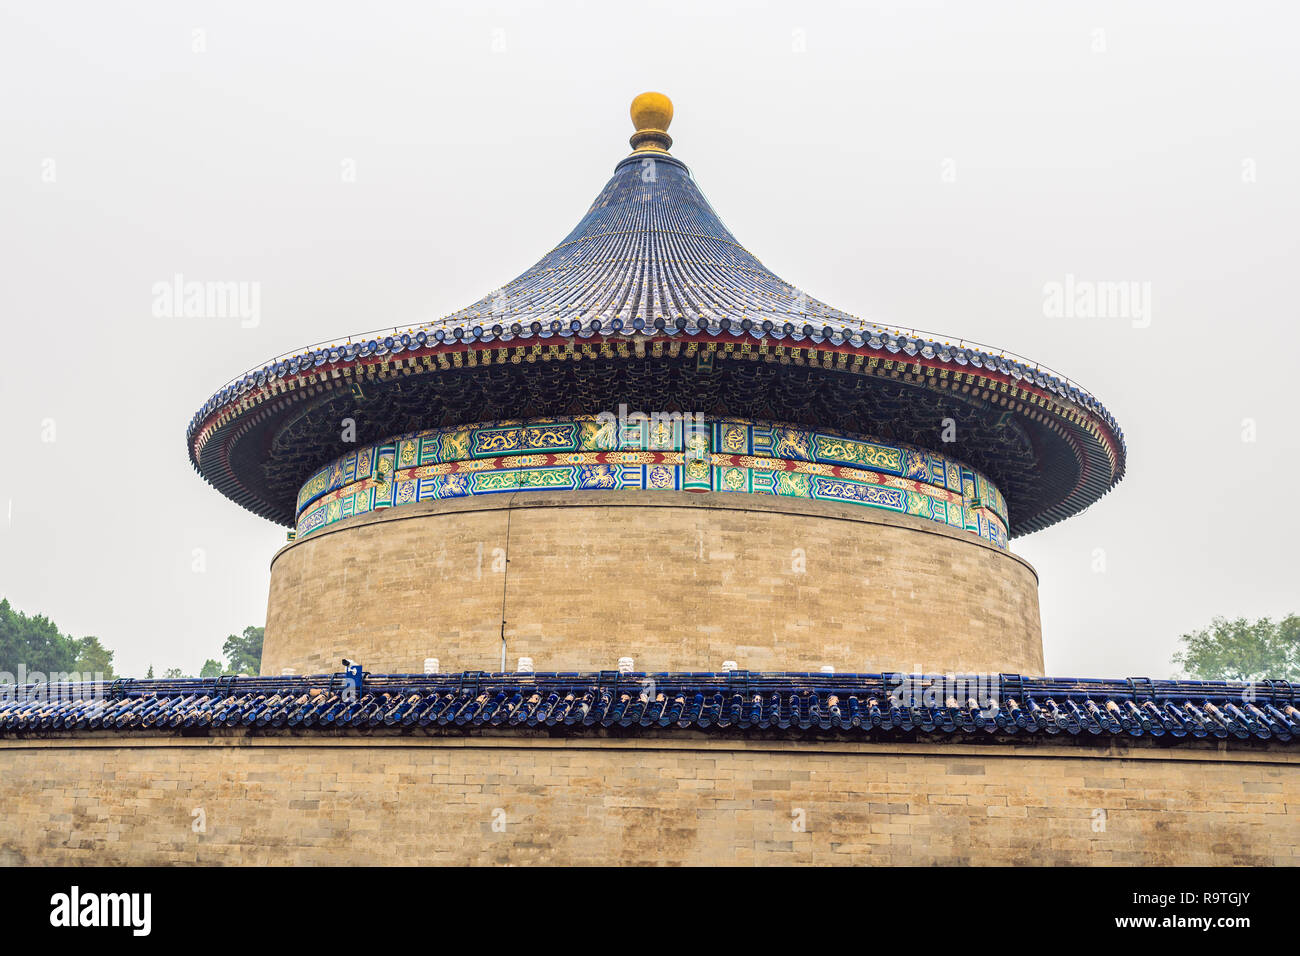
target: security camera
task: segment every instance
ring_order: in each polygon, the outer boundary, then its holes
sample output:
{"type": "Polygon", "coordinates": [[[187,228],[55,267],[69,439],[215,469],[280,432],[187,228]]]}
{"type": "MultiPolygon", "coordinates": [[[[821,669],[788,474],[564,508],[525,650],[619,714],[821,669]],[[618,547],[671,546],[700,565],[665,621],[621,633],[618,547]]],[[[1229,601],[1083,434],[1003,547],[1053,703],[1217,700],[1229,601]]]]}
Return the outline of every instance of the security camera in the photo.
{"type": "Polygon", "coordinates": [[[355,662],[349,659],[342,659],[342,663],[345,668],[349,668],[355,666],[355,662]]]}

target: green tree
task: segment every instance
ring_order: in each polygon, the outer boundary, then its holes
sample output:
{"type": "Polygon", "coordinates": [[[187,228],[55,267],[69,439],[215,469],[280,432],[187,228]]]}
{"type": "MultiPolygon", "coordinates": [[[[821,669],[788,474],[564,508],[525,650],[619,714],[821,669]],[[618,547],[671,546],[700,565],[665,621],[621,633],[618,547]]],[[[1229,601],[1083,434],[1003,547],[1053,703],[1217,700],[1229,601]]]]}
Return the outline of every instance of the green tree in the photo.
{"type": "Polygon", "coordinates": [[[221,661],[213,659],[208,659],[204,664],[198,676],[202,679],[211,679],[225,675],[227,672],[221,661]]]}
{"type": "Polygon", "coordinates": [[[168,668],[163,674],[163,679],[186,679],[187,677],[180,668],[172,667],[174,668],[168,668]]]}
{"type": "Polygon", "coordinates": [[[152,665],[149,665],[144,679],[154,679],[154,673],[152,665]]]}
{"type": "Polygon", "coordinates": [[[241,635],[229,635],[222,648],[228,666],[228,672],[238,674],[259,675],[264,632],[264,627],[247,626],[241,635]]]}
{"type": "Polygon", "coordinates": [[[74,641],[76,648],[76,655],[75,669],[83,675],[90,675],[101,674],[107,679],[114,678],[114,674],[112,665],[114,653],[103,646],[97,637],[89,636],[74,641]]]}
{"type": "Polygon", "coordinates": [[[1253,681],[1271,678],[1293,680],[1300,679],[1300,616],[1292,614],[1276,623],[1265,617],[1252,623],[1243,618],[1230,621],[1220,617],[1214,618],[1209,627],[1180,636],[1182,649],[1173,656],[1174,663],[1184,668],[1189,675],[1200,679],[1253,681]]]}
{"type": "Polygon", "coordinates": [[[55,624],[46,617],[38,615],[30,616],[12,609],[7,599],[0,599],[0,670],[17,676],[20,663],[27,673],[40,672],[47,676],[74,671],[77,657],[75,642],[59,632],[55,624]]]}

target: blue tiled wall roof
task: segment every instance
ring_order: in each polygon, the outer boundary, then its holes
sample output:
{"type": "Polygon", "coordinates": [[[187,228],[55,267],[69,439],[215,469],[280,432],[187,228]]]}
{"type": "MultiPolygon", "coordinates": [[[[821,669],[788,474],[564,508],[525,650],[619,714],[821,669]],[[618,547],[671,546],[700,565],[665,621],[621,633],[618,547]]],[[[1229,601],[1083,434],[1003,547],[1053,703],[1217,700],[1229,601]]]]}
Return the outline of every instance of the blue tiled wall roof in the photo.
{"type": "Polygon", "coordinates": [[[0,704],[0,735],[17,736],[73,731],[118,734],[141,732],[203,733],[223,728],[286,729],[307,733],[356,729],[543,729],[561,733],[679,730],[734,735],[776,731],[794,735],[830,734],[848,737],[939,739],[959,734],[1008,741],[1018,736],[1063,735],[1081,738],[1153,737],[1293,741],[1300,737],[1300,689],[1284,681],[1232,682],[1034,678],[1002,674],[969,693],[954,689],[940,677],[912,677],[900,701],[898,675],[722,672],[641,674],[597,673],[499,674],[469,672],[457,675],[367,675],[359,693],[347,691],[344,675],[187,680],[119,681],[95,689],[86,684],[9,687],[0,704]]]}

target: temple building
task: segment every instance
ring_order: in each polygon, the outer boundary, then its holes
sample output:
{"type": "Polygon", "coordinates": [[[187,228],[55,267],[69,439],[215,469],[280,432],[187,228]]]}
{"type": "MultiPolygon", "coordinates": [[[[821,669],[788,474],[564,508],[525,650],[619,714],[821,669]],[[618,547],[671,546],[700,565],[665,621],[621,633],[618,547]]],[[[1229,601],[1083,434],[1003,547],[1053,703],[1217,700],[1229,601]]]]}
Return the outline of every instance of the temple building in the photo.
{"type": "Polygon", "coordinates": [[[633,100],[631,148],[573,230],[522,275],[439,321],[324,344],[269,361],[219,390],[190,421],[186,448],[197,472],[230,500],[291,531],[273,560],[261,676],[204,681],[119,681],[100,696],[79,685],[42,700],[36,687],[0,706],[1,790],[15,811],[0,826],[0,859],[34,862],[447,863],[1300,863],[1300,710],[1291,684],[1045,677],[1035,569],[1013,552],[1014,538],[1048,528],[1097,502],[1124,477],[1127,448],[1114,415],[1078,382],[1004,350],[885,327],[830,306],[774,274],[730,233],[672,147],[668,97],[648,92],[633,100]],[[192,832],[190,808],[202,806],[208,829],[192,832]]]}

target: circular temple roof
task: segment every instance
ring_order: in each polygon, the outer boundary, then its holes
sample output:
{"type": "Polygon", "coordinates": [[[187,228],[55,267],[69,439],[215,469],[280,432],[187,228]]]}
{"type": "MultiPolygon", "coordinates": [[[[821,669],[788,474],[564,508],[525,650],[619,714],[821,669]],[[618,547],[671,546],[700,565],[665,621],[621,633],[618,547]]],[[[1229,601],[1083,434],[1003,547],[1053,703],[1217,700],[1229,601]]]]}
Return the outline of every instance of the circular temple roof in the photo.
{"type": "Polygon", "coordinates": [[[273,521],[293,526],[298,489],[319,467],[357,447],[342,440],[345,418],[355,422],[355,442],[377,442],[408,431],[473,422],[595,413],[620,407],[702,413],[835,429],[905,442],[961,459],[988,476],[1005,494],[1012,537],[1036,531],[1087,508],[1123,478],[1126,454],[1122,433],[1109,411],[1077,384],[1032,362],[967,342],[883,327],[840,311],[780,279],[739,243],[704,197],[686,166],[668,153],[672,104],[663,94],[645,93],[633,102],[633,147],[576,227],[535,265],[501,288],[441,320],[405,329],[390,328],[276,358],[224,386],[194,415],[186,435],[190,459],[201,475],[232,500],[273,521]]]}

